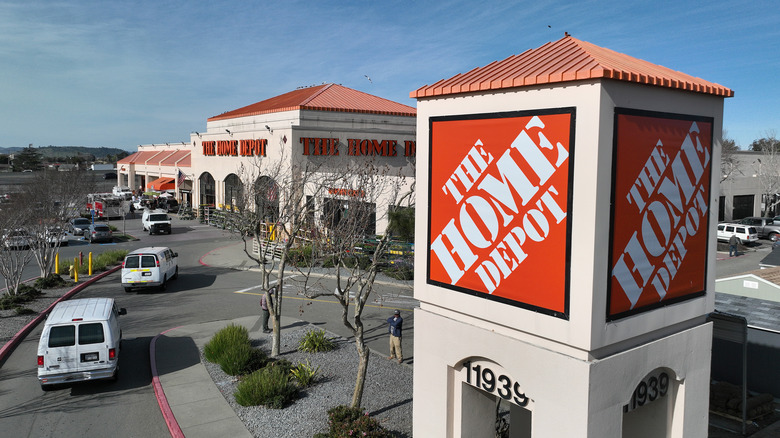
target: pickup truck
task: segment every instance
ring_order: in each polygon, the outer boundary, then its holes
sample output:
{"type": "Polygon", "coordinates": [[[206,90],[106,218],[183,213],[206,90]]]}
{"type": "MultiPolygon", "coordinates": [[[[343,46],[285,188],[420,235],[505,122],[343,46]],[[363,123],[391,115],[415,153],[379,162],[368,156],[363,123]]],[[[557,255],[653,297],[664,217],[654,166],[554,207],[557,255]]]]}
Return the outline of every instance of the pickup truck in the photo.
{"type": "Polygon", "coordinates": [[[738,224],[753,226],[757,231],[759,238],[766,238],[774,242],[780,240],[780,222],[776,222],[773,218],[765,217],[748,217],[739,221],[738,224]]]}

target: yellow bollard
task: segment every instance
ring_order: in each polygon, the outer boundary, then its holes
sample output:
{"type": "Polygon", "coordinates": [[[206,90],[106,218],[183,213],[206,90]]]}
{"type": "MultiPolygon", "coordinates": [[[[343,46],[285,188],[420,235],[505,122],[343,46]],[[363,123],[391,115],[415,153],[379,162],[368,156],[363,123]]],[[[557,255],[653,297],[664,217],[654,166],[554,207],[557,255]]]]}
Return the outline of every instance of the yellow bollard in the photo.
{"type": "Polygon", "coordinates": [[[55,274],[60,274],[59,269],[59,255],[58,251],[55,255],[55,274]]]}
{"type": "Polygon", "coordinates": [[[92,252],[89,252],[88,257],[88,274],[91,278],[92,274],[92,252]]]}
{"type": "Polygon", "coordinates": [[[78,283],[79,259],[77,256],[74,260],[74,282],[77,283],[78,283]]]}

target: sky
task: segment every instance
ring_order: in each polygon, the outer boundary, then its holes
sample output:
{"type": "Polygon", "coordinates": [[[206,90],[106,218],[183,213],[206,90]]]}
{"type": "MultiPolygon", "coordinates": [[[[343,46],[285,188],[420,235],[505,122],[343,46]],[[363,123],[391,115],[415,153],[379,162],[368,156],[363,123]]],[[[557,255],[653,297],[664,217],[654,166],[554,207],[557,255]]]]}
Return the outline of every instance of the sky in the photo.
{"type": "Polygon", "coordinates": [[[562,38],[565,31],[578,39],[726,86],[736,93],[724,102],[724,131],[744,150],[756,139],[780,134],[780,5],[775,1],[576,1],[358,1],[146,0],[132,1],[0,0],[0,147],[59,146],[115,147],[132,151],[142,144],[189,141],[191,132],[205,130],[207,118],[307,86],[334,83],[415,107],[417,102],[408,95],[418,88],[562,38]]]}

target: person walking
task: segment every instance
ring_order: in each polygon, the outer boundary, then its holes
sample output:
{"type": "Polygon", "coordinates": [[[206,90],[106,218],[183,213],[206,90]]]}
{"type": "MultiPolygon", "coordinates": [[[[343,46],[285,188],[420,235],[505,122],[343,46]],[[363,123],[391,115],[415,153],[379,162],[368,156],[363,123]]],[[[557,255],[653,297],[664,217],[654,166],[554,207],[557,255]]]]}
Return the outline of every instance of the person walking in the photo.
{"type": "Polygon", "coordinates": [[[268,326],[270,314],[267,301],[266,295],[265,293],[261,295],[260,303],[262,314],[262,325],[263,333],[269,333],[272,331],[268,326]]]}
{"type": "Polygon", "coordinates": [[[737,247],[739,243],[739,238],[734,234],[730,237],[729,242],[729,257],[733,257],[738,255],[737,247]]]}
{"type": "Polygon", "coordinates": [[[391,360],[395,358],[399,364],[403,361],[402,347],[401,343],[403,318],[400,315],[400,310],[395,310],[393,316],[387,319],[389,325],[390,341],[389,339],[390,351],[390,356],[387,358],[391,360]]]}

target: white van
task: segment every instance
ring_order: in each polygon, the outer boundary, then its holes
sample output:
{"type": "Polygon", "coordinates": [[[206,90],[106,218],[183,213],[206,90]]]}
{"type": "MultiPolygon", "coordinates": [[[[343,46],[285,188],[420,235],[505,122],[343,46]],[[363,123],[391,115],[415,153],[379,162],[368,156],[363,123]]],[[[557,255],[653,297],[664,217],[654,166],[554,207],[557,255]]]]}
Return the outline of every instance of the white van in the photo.
{"type": "Polygon", "coordinates": [[[90,298],[59,302],[47,317],[39,342],[37,354],[38,369],[37,374],[42,390],[48,390],[55,384],[101,379],[117,380],[119,369],[119,357],[122,335],[118,319],[120,315],[126,314],[126,309],[117,309],[113,298],[90,298]]]}
{"type": "Polygon", "coordinates": [[[130,292],[133,288],[152,287],[159,287],[164,289],[168,280],[172,280],[178,278],[178,265],[177,258],[179,254],[166,247],[148,247],[135,250],[126,256],[122,266],[121,279],[121,283],[126,292],[130,292]]]}

